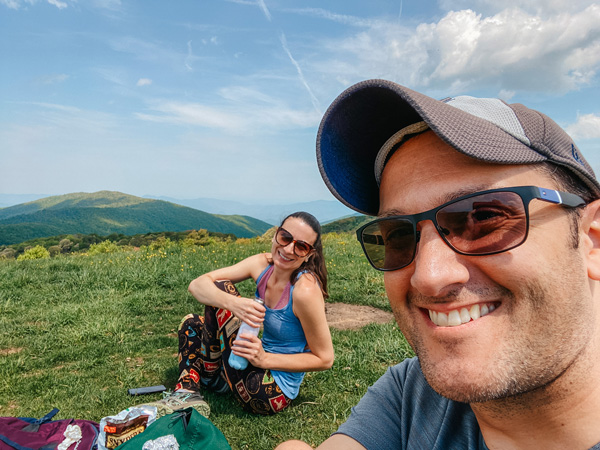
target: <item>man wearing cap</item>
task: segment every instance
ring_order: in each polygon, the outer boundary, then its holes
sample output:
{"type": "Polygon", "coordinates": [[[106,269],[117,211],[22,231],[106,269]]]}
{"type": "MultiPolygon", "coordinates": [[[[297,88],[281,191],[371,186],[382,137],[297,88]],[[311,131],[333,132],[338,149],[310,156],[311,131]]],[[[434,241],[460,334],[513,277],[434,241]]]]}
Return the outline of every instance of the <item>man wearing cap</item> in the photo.
{"type": "MultiPolygon", "coordinates": [[[[317,140],[317,156],[322,176],[332,193],[347,206],[377,218],[356,232],[371,265],[384,273],[386,291],[400,329],[418,355],[387,370],[353,409],[349,419],[318,449],[600,449],[600,200],[600,183],[570,137],[547,116],[518,104],[508,104],[496,99],[457,97],[438,101],[389,81],[369,80],[350,87],[333,102],[322,120],[317,140]]],[[[281,444],[277,450],[311,448],[298,440],[281,444]]]]}

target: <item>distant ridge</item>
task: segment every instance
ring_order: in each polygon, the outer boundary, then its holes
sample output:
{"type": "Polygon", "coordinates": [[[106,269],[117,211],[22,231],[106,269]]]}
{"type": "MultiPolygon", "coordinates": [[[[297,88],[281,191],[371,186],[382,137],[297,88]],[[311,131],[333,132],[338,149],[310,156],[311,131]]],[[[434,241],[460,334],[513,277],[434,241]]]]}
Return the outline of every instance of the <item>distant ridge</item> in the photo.
{"type": "Polygon", "coordinates": [[[361,226],[373,219],[373,217],[362,215],[355,215],[343,218],[324,225],[322,228],[322,232],[325,233],[335,232],[339,233],[346,232],[353,232],[361,226]]]}
{"type": "Polygon", "coordinates": [[[300,202],[284,204],[251,204],[233,201],[227,201],[208,198],[180,199],[169,197],[162,197],[144,196],[148,198],[160,199],[181,205],[186,206],[208,212],[214,214],[237,214],[248,215],[264,221],[273,225],[279,225],[282,219],[292,212],[301,211],[306,211],[313,215],[323,224],[345,217],[359,214],[337,201],[319,200],[307,202],[300,202]]]}
{"type": "Polygon", "coordinates": [[[272,226],[263,221],[243,215],[217,215],[165,201],[143,198],[112,191],[101,191],[92,193],[76,193],[47,197],[37,200],[0,209],[0,245],[8,245],[32,239],[62,234],[89,234],[108,235],[114,233],[129,235],[166,231],[181,231],[199,229],[228,234],[233,234],[237,237],[252,237],[262,234],[272,226]]]}

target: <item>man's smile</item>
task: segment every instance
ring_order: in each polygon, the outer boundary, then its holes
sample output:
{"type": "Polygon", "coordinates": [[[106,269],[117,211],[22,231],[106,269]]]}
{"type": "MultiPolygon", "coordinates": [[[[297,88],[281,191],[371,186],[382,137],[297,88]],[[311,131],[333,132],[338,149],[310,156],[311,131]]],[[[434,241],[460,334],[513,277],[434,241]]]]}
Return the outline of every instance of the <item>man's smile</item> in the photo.
{"type": "Polygon", "coordinates": [[[490,313],[496,309],[496,305],[493,303],[484,303],[482,304],[476,304],[468,308],[464,307],[446,312],[440,312],[426,309],[432,322],[439,327],[452,327],[467,323],[473,320],[474,321],[490,313]]]}

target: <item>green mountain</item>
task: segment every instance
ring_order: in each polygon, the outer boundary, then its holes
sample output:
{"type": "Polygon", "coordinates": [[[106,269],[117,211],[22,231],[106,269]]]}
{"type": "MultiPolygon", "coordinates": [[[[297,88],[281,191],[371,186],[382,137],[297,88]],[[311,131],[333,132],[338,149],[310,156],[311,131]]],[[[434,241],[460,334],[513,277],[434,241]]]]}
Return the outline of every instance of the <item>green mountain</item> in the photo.
{"type": "Polygon", "coordinates": [[[272,226],[265,222],[248,216],[230,215],[215,215],[191,208],[160,200],[147,199],[112,191],[101,191],[93,193],[77,193],[55,196],[0,209],[0,245],[8,245],[36,238],[65,234],[89,234],[108,235],[114,233],[129,235],[165,231],[179,231],[205,229],[212,232],[233,234],[237,237],[251,237],[261,235],[272,226]]]}
{"type": "Polygon", "coordinates": [[[362,215],[354,215],[347,217],[336,220],[323,225],[322,226],[322,233],[326,233],[335,232],[339,233],[346,232],[353,232],[361,226],[366,223],[374,219],[374,217],[362,215]]]}

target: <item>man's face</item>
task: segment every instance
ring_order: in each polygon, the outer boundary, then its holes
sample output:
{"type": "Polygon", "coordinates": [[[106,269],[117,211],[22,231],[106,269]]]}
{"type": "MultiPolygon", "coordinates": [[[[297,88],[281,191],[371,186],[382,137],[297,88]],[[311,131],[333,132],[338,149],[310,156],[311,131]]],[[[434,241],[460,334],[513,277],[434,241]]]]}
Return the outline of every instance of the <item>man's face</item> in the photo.
{"type": "MultiPolygon", "coordinates": [[[[529,235],[525,243],[511,251],[489,256],[466,256],[457,254],[442,240],[431,222],[420,222],[421,235],[414,261],[403,269],[385,273],[384,279],[387,293],[398,324],[417,354],[428,382],[438,393],[456,401],[481,402],[522,394],[550,383],[577,361],[589,342],[597,313],[593,307],[584,258],[581,249],[573,249],[568,213],[561,207],[534,199],[530,205],[529,235]],[[489,314],[457,326],[435,325],[429,313],[460,314],[463,309],[469,310],[477,304],[480,311],[489,310],[489,314]]],[[[383,173],[380,191],[380,216],[423,212],[463,194],[494,188],[530,185],[557,189],[555,183],[541,172],[524,165],[497,165],[480,162],[460,154],[444,143],[431,131],[410,140],[392,156],[383,173]]]]}

